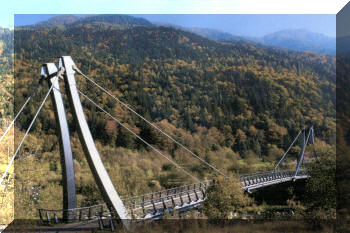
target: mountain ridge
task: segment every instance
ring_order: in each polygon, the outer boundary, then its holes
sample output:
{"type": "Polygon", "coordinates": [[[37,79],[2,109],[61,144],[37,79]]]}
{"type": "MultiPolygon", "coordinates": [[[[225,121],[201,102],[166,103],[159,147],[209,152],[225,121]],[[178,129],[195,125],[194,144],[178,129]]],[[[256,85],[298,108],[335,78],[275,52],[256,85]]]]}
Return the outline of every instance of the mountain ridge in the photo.
{"type": "Polygon", "coordinates": [[[20,27],[27,28],[37,28],[61,26],[71,26],[79,24],[102,24],[118,26],[121,28],[125,28],[135,26],[146,26],[150,27],[154,25],[145,19],[126,15],[100,14],[102,15],[89,15],[83,16],[67,15],[63,15],[55,16],[46,20],[37,23],[32,25],[26,25],[20,27]]]}
{"type": "Polygon", "coordinates": [[[66,15],[61,15],[52,17],[46,20],[44,20],[32,25],[26,25],[22,27],[33,27],[37,28],[44,27],[49,27],[61,25],[65,25],[73,23],[81,19],[81,17],[68,14],[67,15],[65,14],[66,15]]]}
{"type": "Polygon", "coordinates": [[[266,35],[262,37],[256,37],[236,36],[229,33],[220,31],[220,30],[200,28],[186,28],[182,27],[183,30],[187,30],[211,39],[218,40],[216,41],[233,42],[243,40],[252,43],[283,48],[301,52],[305,52],[310,51],[314,52],[327,54],[331,55],[335,55],[336,45],[335,40],[337,39],[330,37],[324,35],[324,34],[312,32],[308,30],[304,29],[287,29],[274,32],[266,35]]]}
{"type": "Polygon", "coordinates": [[[126,28],[137,26],[142,26],[151,27],[155,26],[170,27],[191,32],[213,40],[227,42],[231,42],[244,41],[269,46],[279,47],[296,51],[305,52],[309,51],[314,52],[332,55],[335,55],[335,38],[330,37],[304,29],[287,29],[274,32],[261,37],[255,37],[237,36],[230,33],[221,31],[216,29],[189,27],[185,27],[168,23],[161,23],[151,22],[143,18],[126,15],[110,15],[93,15],[81,16],[67,15],[57,16],[33,25],[31,26],[36,28],[41,27],[49,27],[61,25],[70,26],[77,24],[105,24],[113,27],[126,28]]]}
{"type": "Polygon", "coordinates": [[[335,55],[336,45],[336,39],[325,35],[320,33],[316,33],[305,29],[288,29],[279,31],[266,35],[262,37],[260,42],[266,45],[270,45],[283,47],[291,49],[298,51],[312,51],[320,53],[326,53],[331,55],[335,55]]]}

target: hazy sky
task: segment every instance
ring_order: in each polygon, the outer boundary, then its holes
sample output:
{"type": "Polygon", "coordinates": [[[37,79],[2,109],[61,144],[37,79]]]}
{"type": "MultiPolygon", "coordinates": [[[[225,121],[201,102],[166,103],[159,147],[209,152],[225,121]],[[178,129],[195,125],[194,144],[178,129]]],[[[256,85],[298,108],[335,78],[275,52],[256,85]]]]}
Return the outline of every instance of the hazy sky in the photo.
{"type": "Polygon", "coordinates": [[[190,14],[192,15],[136,15],[147,19],[152,22],[165,22],[188,27],[213,28],[236,35],[245,36],[257,36],[259,37],[274,32],[285,29],[297,29],[301,28],[320,33],[334,37],[336,36],[336,15],[325,15],[307,14],[309,15],[297,14],[282,15],[276,14],[229,14],[231,15],[226,14],[196,15],[190,14]]]}
{"type": "MultiPolygon", "coordinates": [[[[161,22],[174,24],[187,27],[195,27],[216,29],[236,35],[258,37],[281,30],[288,29],[297,29],[301,28],[320,33],[330,36],[335,37],[336,33],[336,15],[324,15],[311,14],[307,15],[299,14],[280,15],[276,14],[261,14],[257,15],[251,14],[184,14],[134,14],[135,17],[141,17],[153,22],[161,22]]],[[[57,15],[25,14],[16,14],[14,18],[15,26],[19,26],[37,23],[38,22],[57,15]]]]}

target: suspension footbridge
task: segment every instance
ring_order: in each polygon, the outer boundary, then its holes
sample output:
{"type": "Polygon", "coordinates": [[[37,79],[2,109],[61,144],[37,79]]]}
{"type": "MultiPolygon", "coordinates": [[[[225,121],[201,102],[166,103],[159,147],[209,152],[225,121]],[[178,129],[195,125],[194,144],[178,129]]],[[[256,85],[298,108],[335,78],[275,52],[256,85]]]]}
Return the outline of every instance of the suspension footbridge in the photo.
{"type": "MultiPolygon", "coordinates": [[[[120,219],[126,228],[130,228],[130,220],[139,222],[161,218],[166,211],[171,212],[175,210],[181,212],[200,206],[206,200],[208,188],[215,184],[210,180],[201,181],[185,168],[148,142],[110,113],[77,87],[75,77],[77,73],[94,85],[174,143],[182,148],[196,159],[220,175],[227,177],[223,172],[205,160],[138,113],[132,108],[82,72],[75,64],[70,55],[59,58],[58,67],[53,63],[46,63],[41,68],[41,82],[46,81],[48,85],[48,90],[21,140],[0,180],[0,185],[7,178],[8,172],[20,150],[35,121],[48,98],[51,97],[59,134],[61,154],[64,162],[62,167],[63,209],[38,209],[39,216],[43,223],[50,224],[63,222],[84,221],[96,219],[102,227],[104,219],[109,219],[113,229],[113,219],[120,219]],[[173,188],[131,197],[123,198],[117,192],[103,163],[87,123],[81,101],[82,97],[144,143],[186,175],[193,179],[195,183],[187,184],[173,188]],[[104,203],[92,206],[77,207],[76,190],[73,161],[73,156],[65,108],[59,83],[62,79],[67,93],[70,108],[78,129],[79,138],[93,176],[103,197],[104,203]]],[[[296,180],[308,178],[307,170],[302,170],[301,166],[304,160],[306,145],[314,142],[314,130],[312,126],[300,131],[276,165],[273,170],[259,173],[242,175],[239,177],[242,189],[248,192],[268,186],[296,180]],[[279,166],[285,159],[290,150],[299,141],[301,141],[301,149],[295,170],[278,170],[279,166]]],[[[27,99],[0,139],[0,143],[28,104],[37,90],[37,86],[27,99]]]]}

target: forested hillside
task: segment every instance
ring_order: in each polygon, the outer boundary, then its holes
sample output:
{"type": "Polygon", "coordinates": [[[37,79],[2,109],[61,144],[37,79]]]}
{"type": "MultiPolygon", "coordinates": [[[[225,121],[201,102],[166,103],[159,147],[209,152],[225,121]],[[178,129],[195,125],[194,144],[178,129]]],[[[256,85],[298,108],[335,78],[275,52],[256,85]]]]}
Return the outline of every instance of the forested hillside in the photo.
{"type": "Polygon", "coordinates": [[[0,80],[1,84],[0,89],[1,87],[0,98],[0,128],[2,128],[5,122],[9,119],[12,114],[13,108],[12,104],[13,102],[13,76],[12,78],[13,72],[13,31],[7,30],[9,29],[4,29],[0,28],[0,80]]]}
{"type": "MultiPolygon", "coordinates": [[[[79,68],[98,83],[110,91],[192,150],[228,174],[270,169],[302,127],[314,124],[317,139],[334,145],[335,137],[335,57],[310,53],[291,52],[270,47],[263,47],[244,42],[228,43],[216,42],[192,33],[168,27],[155,27],[137,19],[123,21],[106,15],[104,20],[87,19],[82,23],[62,24],[50,27],[20,27],[15,32],[15,81],[16,109],[19,108],[38,80],[42,63],[56,61],[58,56],[71,55],[79,68]]],[[[149,150],[131,135],[81,97],[84,104],[86,116],[106,166],[117,189],[124,196],[173,186],[191,181],[183,177],[178,170],[149,150]]],[[[19,217],[36,216],[35,207],[60,208],[60,166],[54,116],[50,100],[39,117],[23,151],[18,168],[24,170],[18,176],[20,188],[30,193],[28,184],[40,188],[40,200],[36,201],[25,198],[26,192],[18,193],[19,206],[33,206],[33,212],[19,217]]],[[[121,106],[89,84],[77,74],[78,87],[149,142],[168,154],[200,179],[209,178],[213,171],[193,160],[189,155],[143,123],[121,106]]],[[[80,147],[75,127],[70,113],[68,113],[73,144],[79,205],[93,204],[101,200],[80,147]]],[[[17,127],[22,130],[28,126],[42,97],[48,89],[47,84],[42,84],[36,105],[32,105],[19,120],[17,127]]],[[[298,148],[292,154],[297,155],[298,148]]],[[[71,111],[67,104],[67,112],[71,111]]]]}
{"type": "MultiPolygon", "coordinates": [[[[14,86],[13,73],[13,31],[11,30],[0,28],[0,137],[2,136],[6,128],[12,119],[13,115],[13,90],[14,86]]],[[[4,182],[8,185],[0,185],[0,228],[4,225],[9,224],[13,219],[13,168],[11,168],[10,173],[11,173],[9,182],[4,182]]],[[[7,137],[0,143],[0,173],[4,172],[13,152],[13,141],[14,143],[13,131],[10,131],[7,137]]]]}

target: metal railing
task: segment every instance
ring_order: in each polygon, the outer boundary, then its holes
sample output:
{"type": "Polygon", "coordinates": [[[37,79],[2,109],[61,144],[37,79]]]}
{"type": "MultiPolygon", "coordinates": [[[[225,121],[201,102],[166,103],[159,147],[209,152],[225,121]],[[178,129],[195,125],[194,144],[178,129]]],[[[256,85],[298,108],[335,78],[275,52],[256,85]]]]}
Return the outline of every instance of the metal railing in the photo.
{"type": "Polygon", "coordinates": [[[101,204],[99,204],[91,206],[71,209],[61,209],[57,210],[49,209],[38,209],[39,213],[40,220],[44,223],[50,224],[52,223],[69,222],[79,221],[90,220],[98,218],[100,216],[102,216],[109,212],[109,211],[105,203],[101,204]]]}
{"type": "Polygon", "coordinates": [[[264,183],[269,184],[273,181],[280,181],[282,182],[287,180],[285,179],[292,180],[292,179],[305,178],[307,175],[307,170],[300,170],[295,177],[295,170],[285,170],[279,171],[275,170],[275,171],[264,172],[251,174],[243,175],[240,176],[240,180],[242,184],[244,189],[247,187],[264,183]]]}
{"type": "Polygon", "coordinates": [[[136,204],[152,200],[155,200],[167,197],[173,195],[177,195],[177,194],[193,190],[200,189],[205,189],[210,186],[211,186],[212,182],[210,179],[209,181],[197,182],[198,183],[189,184],[173,188],[163,190],[159,191],[131,197],[122,199],[123,201],[129,204],[136,204]]]}
{"type": "Polygon", "coordinates": [[[169,196],[152,199],[143,201],[145,202],[134,203],[129,205],[128,208],[133,218],[137,218],[141,216],[141,218],[145,217],[149,213],[156,215],[159,211],[164,212],[165,209],[169,209],[180,208],[178,209],[187,208],[190,206],[196,205],[204,200],[206,196],[206,188],[202,187],[181,192],[168,195],[169,196]]]}

